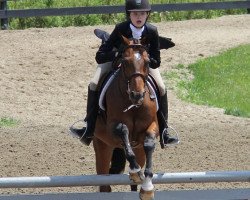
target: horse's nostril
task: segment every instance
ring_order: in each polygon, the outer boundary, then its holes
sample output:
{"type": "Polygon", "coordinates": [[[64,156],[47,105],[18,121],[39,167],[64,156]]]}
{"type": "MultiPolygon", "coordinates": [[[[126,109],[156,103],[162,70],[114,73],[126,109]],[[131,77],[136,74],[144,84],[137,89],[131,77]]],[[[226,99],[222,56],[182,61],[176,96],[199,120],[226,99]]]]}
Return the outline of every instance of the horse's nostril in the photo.
{"type": "Polygon", "coordinates": [[[132,91],[130,94],[130,98],[134,100],[134,101],[138,101],[143,99],[144,97],[144,92],[138,92],[132,91]]]}
{"type": "Polygon", "coordinates": [[[131,98],[134,99],[135,99],[136,95],[136,94],[133,90],[131,93],[131,98]]]}

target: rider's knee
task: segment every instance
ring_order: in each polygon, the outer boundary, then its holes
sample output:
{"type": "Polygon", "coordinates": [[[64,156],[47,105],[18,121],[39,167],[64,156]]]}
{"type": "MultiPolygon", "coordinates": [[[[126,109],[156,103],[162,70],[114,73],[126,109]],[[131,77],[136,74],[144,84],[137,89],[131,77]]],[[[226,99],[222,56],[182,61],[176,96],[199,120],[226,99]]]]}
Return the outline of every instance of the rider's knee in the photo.
{"type": "Polygon", "coordinates": [[[160,96],[164,96],[166,92],[166,88],[164,84],[162,84],[158,85],[158,86],[160,94],[160,96]]]}
{"type": "Polygon", "coordinates": [[[96,67],[101,68],[101,72],[104,73],[109,72],[112,68],[112,62],[105,62],[107,63],[98,64],[98,66],[96,67]]]}
{"type": "Polygon", "coordinates": [[[107,63],[98,64],[97,67],[96,71],[94,75],[94,76],[90,82],[89,87],[91,90],[96,91],[98,88],[99,83],[100,79],[105,75],[103,74],[107,74],[111,71],[112,67],[112,62],[105,62],[107,63]]]}

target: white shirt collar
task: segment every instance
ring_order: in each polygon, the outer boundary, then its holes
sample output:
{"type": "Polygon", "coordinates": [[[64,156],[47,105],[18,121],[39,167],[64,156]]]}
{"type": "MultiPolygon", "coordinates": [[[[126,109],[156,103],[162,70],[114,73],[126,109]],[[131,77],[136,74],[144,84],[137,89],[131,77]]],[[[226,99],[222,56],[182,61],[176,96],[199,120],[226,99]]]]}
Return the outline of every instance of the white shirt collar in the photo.
{"type": "Polygon", "coordinates": [[[144,30],[144,26],[140,28],[137,28],[130,23],[130,27],[132,31],[132,35],[134,39],[141,39],[142,33],[144,30]]]}

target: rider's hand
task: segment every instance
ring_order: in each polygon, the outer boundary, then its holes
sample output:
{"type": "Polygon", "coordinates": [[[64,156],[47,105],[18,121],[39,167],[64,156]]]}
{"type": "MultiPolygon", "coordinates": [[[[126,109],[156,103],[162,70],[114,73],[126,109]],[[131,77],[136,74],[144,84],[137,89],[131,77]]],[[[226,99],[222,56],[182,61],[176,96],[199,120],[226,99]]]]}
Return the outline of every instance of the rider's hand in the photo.
{"type": "Polygon", "coordinates": [[[150,67],[154,69],[158,68],[159,67],[157,62],[154,58],[150,57],[150,67]]]}

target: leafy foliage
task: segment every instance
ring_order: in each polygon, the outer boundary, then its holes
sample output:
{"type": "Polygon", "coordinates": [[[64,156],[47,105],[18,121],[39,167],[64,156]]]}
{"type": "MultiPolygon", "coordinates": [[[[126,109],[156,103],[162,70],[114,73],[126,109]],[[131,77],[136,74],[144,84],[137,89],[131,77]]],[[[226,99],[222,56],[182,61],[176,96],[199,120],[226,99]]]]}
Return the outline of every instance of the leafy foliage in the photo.
{"type": "MultiPolygon", "coordinates": [[[[110,24],[114,24],[120,21],[124,21],[126,17],[124,12],[119,14],[102,14],[66,16],[39,17],[21,18],[14,18],[10,19],[10,29],[22,29],[34,27],[38,28],[51,27],[83,26],[89,25],[110,24]]],[[[94,6],[107,5],[124,5],[124,0],[63,0],[65,1],[59,0],[18,0],[14,1],[8,1],[8,9],[28,9],[51,8],[76,7],[94,6]]],[[[218,10],[196,11],[165,12],[158,13],[156,12],[152,12],[150,18],[150,22],[172,21],[189,19],[208,18],[212,18],[224,15],[231,14],[239,14],[246,13],[245,9],[241,10],[218,10]]],[[[206,0],[208,1],[200,0],[159,0],[151,0],[151,4],[181,3],[192,2],[208,2],[213,0],[206,0]]]]}

